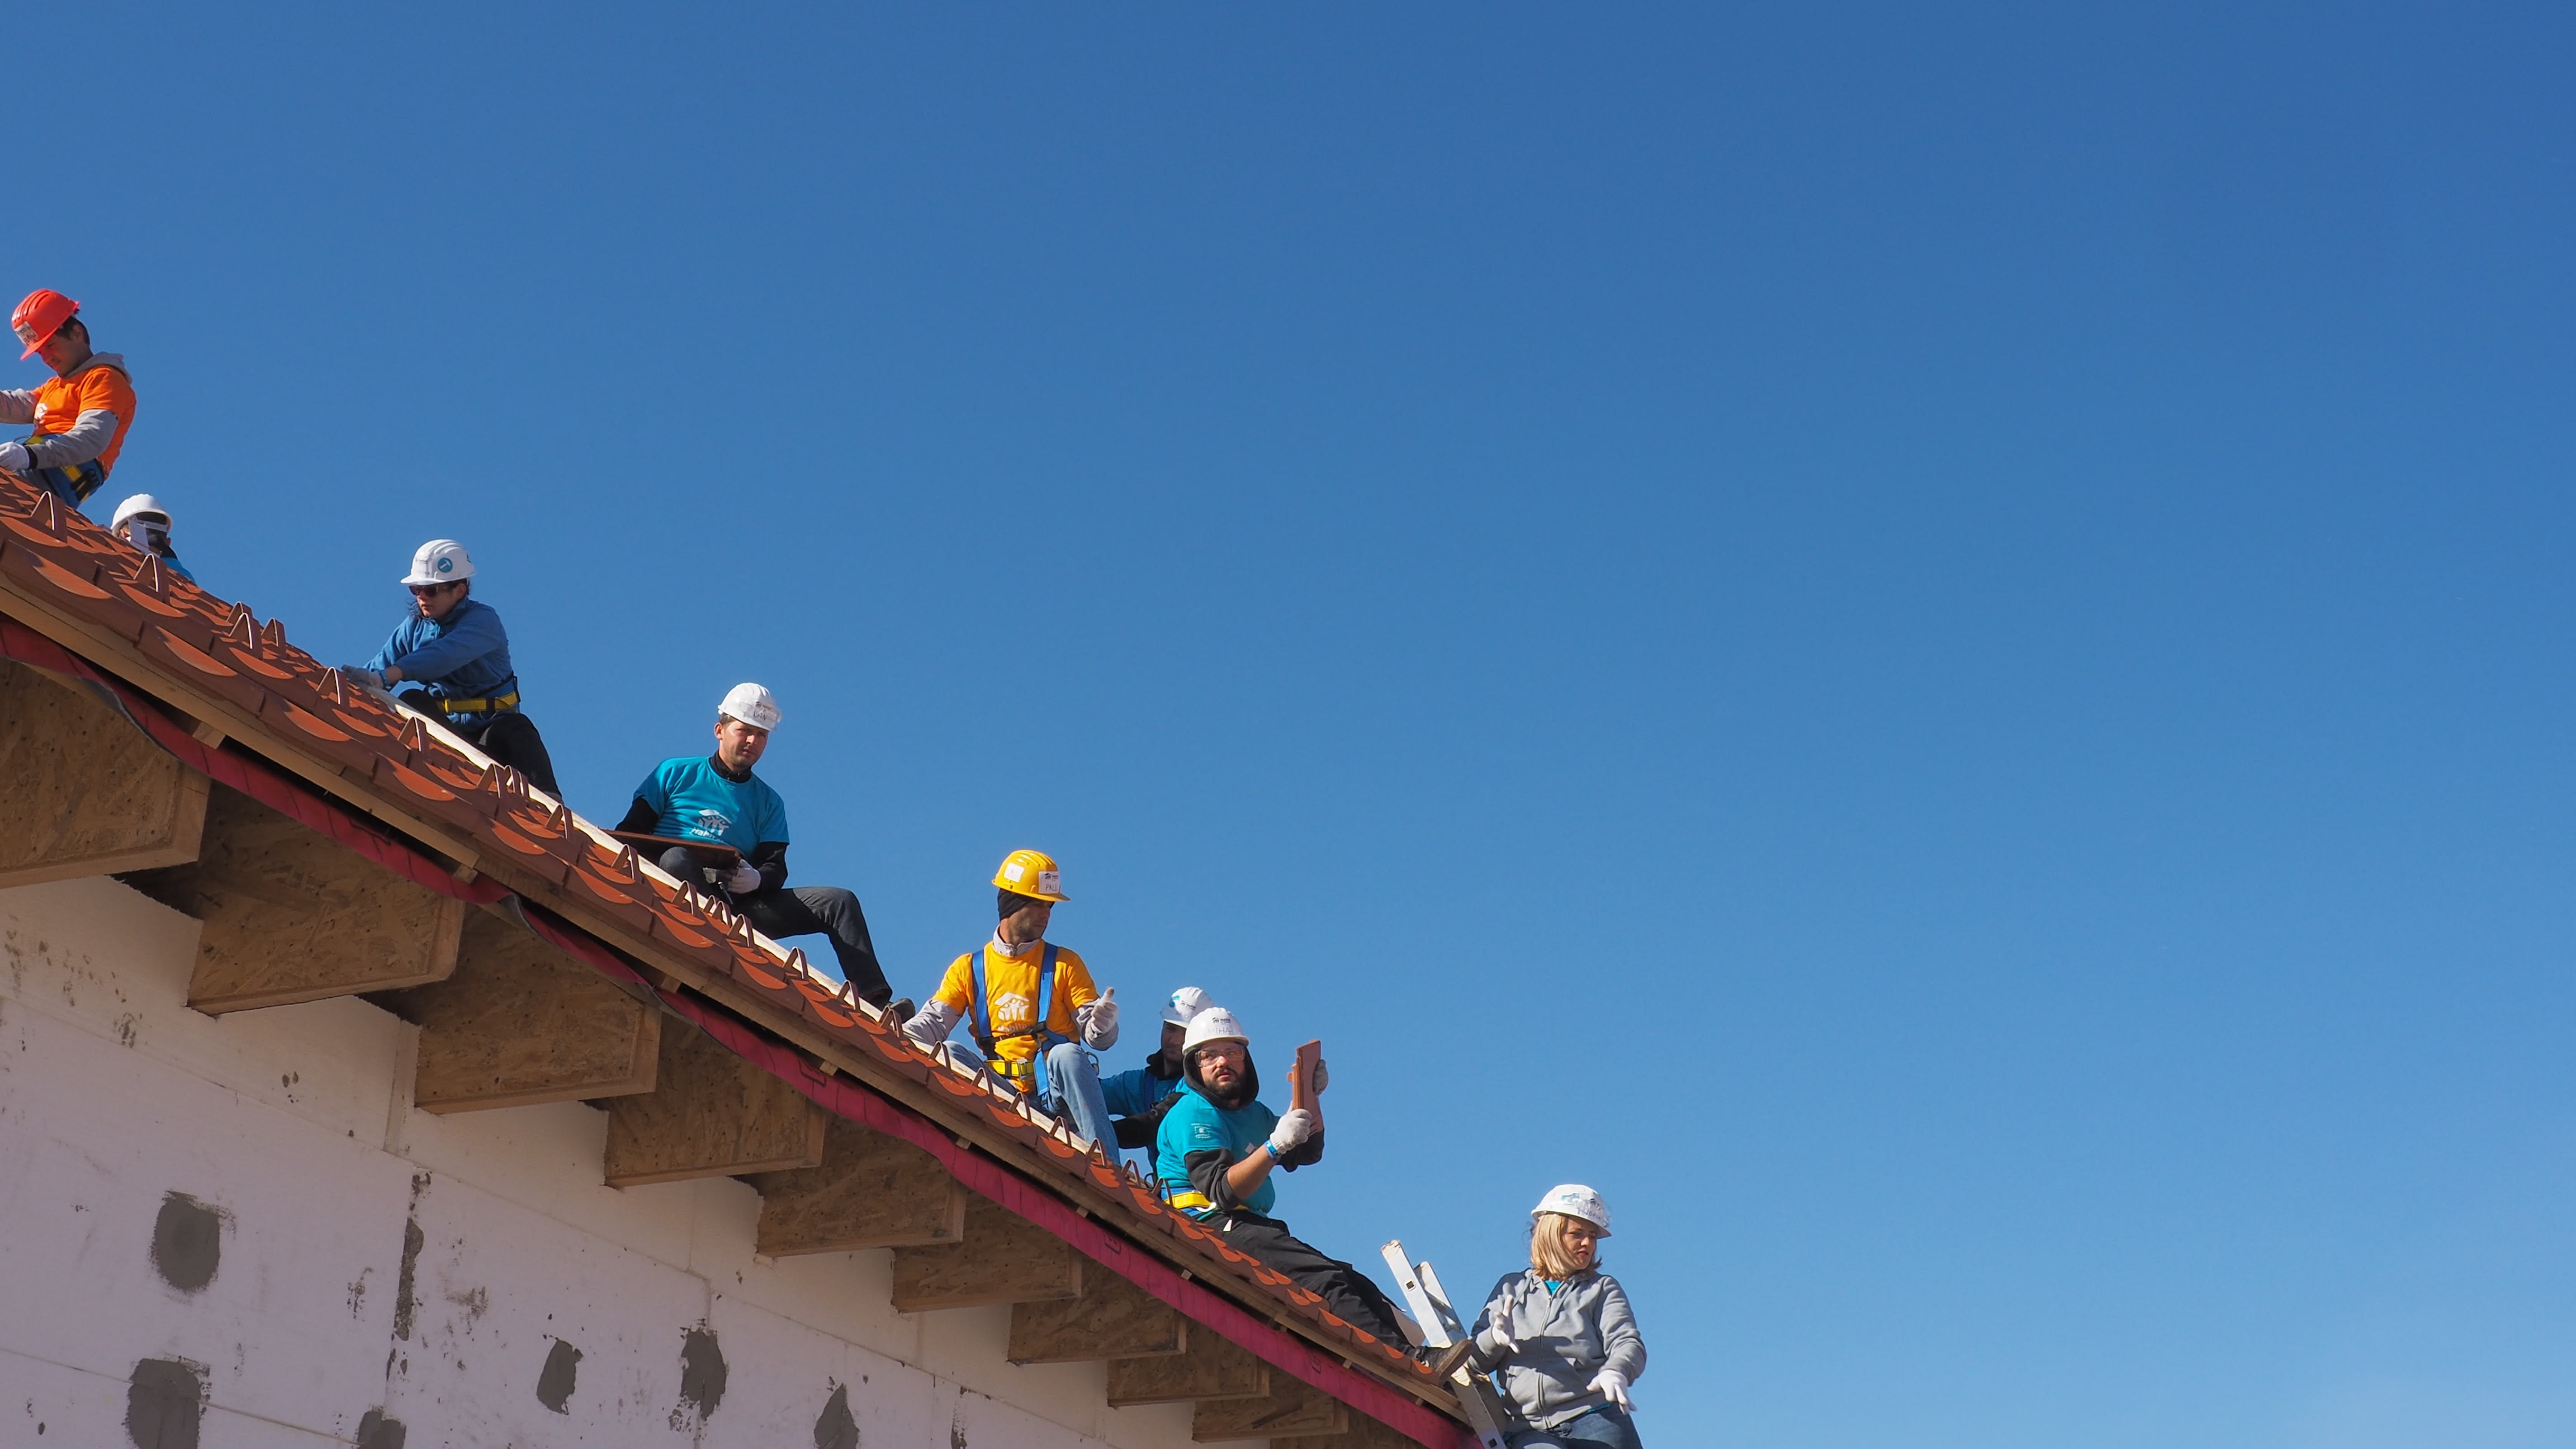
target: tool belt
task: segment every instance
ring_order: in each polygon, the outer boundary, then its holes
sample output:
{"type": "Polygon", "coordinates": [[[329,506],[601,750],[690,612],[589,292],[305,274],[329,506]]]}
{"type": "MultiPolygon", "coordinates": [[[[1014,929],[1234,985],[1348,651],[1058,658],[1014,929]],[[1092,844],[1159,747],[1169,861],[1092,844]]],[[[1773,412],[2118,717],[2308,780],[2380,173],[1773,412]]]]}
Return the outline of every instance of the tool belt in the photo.
{"type": "MultiPolygon", "coordinates": [[[[84,503],[105,481],[107,470],[93,459],[87,462],[30,468],[24,476],[76,507],[84,503]]],[[[50,435],[38,434],[25,441],[33,442],[50,435]]]]}
{"type": "Polygon", "coordinates": [[[434,697],[434,701],[442,712],[449,715],[507,711],[516,708],[521,696],[518,690],[502,695],[482,698],[454,699],[434,697]]]}

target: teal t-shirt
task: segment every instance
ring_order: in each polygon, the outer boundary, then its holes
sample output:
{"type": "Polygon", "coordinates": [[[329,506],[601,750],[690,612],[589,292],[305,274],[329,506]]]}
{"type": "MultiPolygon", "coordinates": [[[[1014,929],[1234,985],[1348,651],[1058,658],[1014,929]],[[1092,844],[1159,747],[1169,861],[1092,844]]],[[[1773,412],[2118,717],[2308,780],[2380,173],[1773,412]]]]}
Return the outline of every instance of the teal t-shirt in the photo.
{"type": "MultiPolygon", "coordinates": [[[[1278,1122],[1275,1112],[1256,1100],[1232,1111],[1220,1109],[1193,1086],[1185,1086],[1160,1123],[1157,1136],[1156,1175],[1165,1200],[1196,1217],[1205,1217],[1214,1205],[1190,1183],[1185,1160],[1188,1153],[1222,1149],[1238,1160],[1269,1137],[1278,1122]]],[[[1247,1209],[1267,1216],[1276,1198],[1276,1169],[1241,1204],[1247,1209]]]]}
{"type": "Polygon", "coordinates": [[[737,783],[720,772],[710,757],[666,759],[635,791],[635,797],[659,813],[654,833],[671,837],[722,841],[747,855],[762,843],[790,841],[782,797],[755,775],[737,783]]]}

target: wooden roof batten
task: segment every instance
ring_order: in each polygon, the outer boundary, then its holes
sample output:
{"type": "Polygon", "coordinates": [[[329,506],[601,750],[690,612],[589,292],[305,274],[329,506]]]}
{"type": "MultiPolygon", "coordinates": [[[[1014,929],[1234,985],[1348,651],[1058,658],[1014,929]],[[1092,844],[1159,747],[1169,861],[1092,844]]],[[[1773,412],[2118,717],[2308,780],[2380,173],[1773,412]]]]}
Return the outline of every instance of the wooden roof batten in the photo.
{"type": "Polygon", "coordinates": [[[1160,1203],[1148,1188],[1011,1093],[920,1049],[875,1012],[809,969],[801,953],[782,948],[435,723],[370,697],[286,642],[283,627],[194,588],[15,475],[0,470],[0,612],[104,677],[159,704],[198,746],[236,749],[366,818],[454,878],[542,908],[594,942],[684,1014],[699,999],[731,1020],[701,1019],[710,1030],[745,1024],[800,1058],[771,1070],[855,1082],[876,1098],[927,1121],[1008,1172],[1005,1198],[1032,1189],[1262,1323],[1322,1356],[1295,1373],[1311,1380],[1326,1361],[1370,1380],[1403,1396],[1414,1439],[1446,1448],[1465,1433],[1454,1398],[1393,1346],[1378,1345],[1160,1203]]]}

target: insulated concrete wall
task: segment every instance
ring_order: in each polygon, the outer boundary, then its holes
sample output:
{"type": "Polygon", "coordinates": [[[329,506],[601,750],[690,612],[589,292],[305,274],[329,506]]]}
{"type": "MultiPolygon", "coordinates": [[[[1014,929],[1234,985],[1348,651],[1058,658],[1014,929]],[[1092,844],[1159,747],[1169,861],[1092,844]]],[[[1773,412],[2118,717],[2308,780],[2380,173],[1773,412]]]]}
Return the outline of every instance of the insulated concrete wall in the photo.
{"type": "Polygon", "coordinates": [[[749,1187],[723,1179],[614,1190],[599,1181],[606,1114],[574,1104],[433,1117],[409,1106],[414,1028],[354,998],[205,1018],[183,1006],[197,923],[103,877],[0,892],[0,1444],[163,1448],[356,1444],[382,1449],[685,1445],[833,1449],[1188,1445],[1188,1407],[1105,1408],[1100,1364],[1013,1367],[1003,1361],[1007,1308],[900,1315],[889,1307],[888,1254],[878,1251],[761,1263],[751,1255],[758,1201],[749,1187]]]}

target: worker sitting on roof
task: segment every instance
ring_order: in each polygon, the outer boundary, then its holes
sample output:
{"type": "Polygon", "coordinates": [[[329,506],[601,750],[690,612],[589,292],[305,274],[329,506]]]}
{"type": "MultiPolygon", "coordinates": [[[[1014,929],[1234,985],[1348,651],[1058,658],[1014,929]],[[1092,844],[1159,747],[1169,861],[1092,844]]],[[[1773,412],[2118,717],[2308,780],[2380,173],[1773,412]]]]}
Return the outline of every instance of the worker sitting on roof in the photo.
{"type": "MultiPolygon", "coordinates": [[[[720,843],[737,853],[721,866],[684,846],[666,848],[657,861],[664,871],[693,886],[722,892],[753,927],[774,939],[821,933],[830,937],[842,976],[861,999],[882,1010],[893,1000],[858,899],[847,888],[811,886],[786,889],[789,834],[783,799],[752,771],[782,715],[773,694],[757,683],[742,683],[730,690],[719,705],[712,754],[664,760],[637,788],[619,830],[720,843]]],[[[901,1015],[910,1015],[910,1002],[902,1002],[901,1015]]]]}
{"type": "Polygon", "coordinates": [[[144,553],[158,559],[164,569],[192,582],[193,574],[179,559],[171,540],[172,514],[150,494],[136,494],[120,502],[112,518],[111,531],[144,553]]]}
{"type": "Polygon", "coordinates": [[[1187,1024],[1213,1003],[1202,988],[1187,986],[1173,992],[1163,1016],[1159,1041],[1143,1067],[1105,1077],[1101,1082],[1103,1099],[1111,1118],[1118,1147],[1147,1149],[1150,1157],[1160,1122],[1179,1094],[1183,1069],[1182,1052],[1187,1024]]]}
{"type": "Polygon", "coordinates": [[[76,315],[80,304],[57,292],[42,288],[25,297],[12,315],[12,328],[26,347],[21,359],[40,354],[57,376],[34,390],[0,390],[0,423],[33,424],[34,431],[25,440],[0,442],[0,467],[18,473],[77,507],[101,485],[116,462],[135,411],[135,394],[122,355],[92,352],[86,324],[76,315]]]}
{"type": "Polygon", "coordinates": [[[419,686],[400,693],[400,702],[436,719],[498,763],[516,768],[531,784],[550,795],[560,794],[547,749],[536,726],[518,709],[520,694],[501,617],[489,605],[468,596],[476,569],[462,543],[438,538],[417,549],[410,572],[401,582],[411,591],[415,604],[373,660],[341,671],[379,688],[408,683],[419,686]]]}
{"type": "Polygon", "coordinates": [[[1081,956],[1044,940],[1053,904],[1065,901],[1055,859],[1035,850],[1014,850],[994,876],[999,920],[992,940],[952,961],[938,989],[904,1030],[927,1049],[936,1049],[962,1017],[989,1067],[1090,1143],[1113,1141],[1096,1058],[1086,1047],[1105,1051],[1118,1041],[1118,1012],[1113,993],[1097,989],[1081,956]]]}
{"type": "MultiPolygon", "coordinates": [[[[1281,1117],[1261,1103],[1246,1032],[1231,1012],[1219,1006],[1196,1013],[1186,1029],[1183,1055],[1185,1089],[1160,1122],[1155,1175],[1166,1202],[1223,1232],[1225,1242],[1322,1297],[1330,1311],[1400,1351],[1410,1342],[1397,1311],[1376,1284],[1349,1263],[1334,1259],[1291,1235],[1285,1224],[1267,1215],[1276,1197],[1273,1167],[1295,1169],[1321,1161],[1322,1139],[1314,1113],[1297,1106],[1281,1117]]],[[[1315,1086],[1319,1092],[1327,1080],[1319,1061],[1315,1086]]]]}

